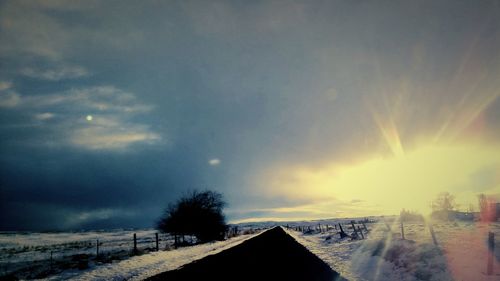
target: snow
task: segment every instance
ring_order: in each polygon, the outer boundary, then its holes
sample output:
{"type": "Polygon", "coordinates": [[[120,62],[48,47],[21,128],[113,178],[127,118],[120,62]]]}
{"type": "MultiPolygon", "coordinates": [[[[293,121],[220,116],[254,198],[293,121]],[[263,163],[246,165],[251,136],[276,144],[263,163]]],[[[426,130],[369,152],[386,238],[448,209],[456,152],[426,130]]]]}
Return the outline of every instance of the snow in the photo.
{"type": "MultiPolygon", "coordinates": [[[[155,238],[156,230],[152,229],[134,230],[115,229],[117,230],[68,232],[0,232],[0,276],[13,274],[22,279],[45,278],[59,273],[57,278],[64,279],[82,274],[92,269],[103,267],[106,271],[110,264],[114,266],[122,260],[130,259],[133,254],[133,235],[136,233],[138,249],[144,258],[149,256],[153,259],[157,256],[155,238]],[[96,245],[98,239],[100,259],[96,259],[96,245]]],[[[174,240],[170,235],[159,233],[159,249],[173,249],[174,240]]],[[[187,248],[182,248],[166,255],[169,257],[175,252],[183,254],[187,248]]],[[[254,233],[253,229],[241,228],[241,233],[254,233]]],[[[130,268],[132,264],[122,263],[130,268]]],[[[187,237],[188,241],[195,238],[187,237]]],[[[192,248],[204,249],[196,246],[192,248]]],[[[135,255],[134,260],[139,258],[135,255]]],[[[214,247],[219,247],[217,243],[214,247]]]]}
{"type": "Polygon", "coordinates": [[[308,234],[291,230],[286,230],[289,234],[346,278],[350,280],[406,280],[410,281],[427,280],[466,280],[487,281],[500,280],[500,242],[500,223],[482,224],[470,222],[456,222],[452,223],[437,223],[434,228],[438,242],[438,246],[433,245],[428,228],[419,223],[405,223],[405,236],[406,240],[402,240],[398,225],[392,227],[389,233],[385,224],[368,224],[369,231],[365,240],[340,239],[335,230],[322,233],[315,232],[308,234]],[[494,232],[497,238],[494,262],[494,275],[486,275],[486,269],[488,252],[486,240],[488,231],[494,232]]]}
{"type": "MultiPolygon", "coordinates": [[[[155,248],[155,234],[157,231],[153,229],[135,230],[130,230],[116,229],[118,230],[96,231],[66,232],[0,232],[0,275],[4,275],[12,273],[21,272],[20,278],[30,278],[39,277],[46,273],[51,269],[56,269],[51,267],[51,256],[55,264],[60,264],[61,262],[73,260],[73,264],[76,264],[74,257],[80,255],[86,255],[90,257],[94,257],[96,253],[96,244],[99,239],[99,253],[112,256],[116,259],[123,259],[128,257],[133,248],[133,233],[137,235],[138,249],[143,250],[155,248]]],[[[172,238],[168,235],[160,234],[160,247],[164,248],[172,244],[172,238]]]]}
{"type": "Polygon", "coordinates": [[[214,242],[176,249],[177,250],[155,252],[135,257],[115,263],[100,266],[84,271],[77,270],[69,271],[65,271],[60,274],[48,278],[48,280],[65,280],[69,279],[80,280],[142,280],[168,270],[172,270],[190,262],[201,259],[209,255],[213,255],[239,244],[257,235],[257,234],[242,235],[223,241],[214,242]]]}
{"type": "MultiPolygon", "coordinates": [[[[394,217],[386,217],[388,224],[394,223],[389,232],[385,223],[366,223],[371,232],[364,232],[367,239],[363,240],[340,239],[338,232],[331,227],[340,222],[348,234],[353,230],[347,228],[351,219],[292,222],[274,222],[239,224],[238,229],[243,233],[249,233],[256,229],[264,229],[281,224],[289,234],[347,279],[352,280],[406,280],[411,281],[456,280],[495,281],[500,280],[500,223],[487,224],[475,222],[434,222],[434,228],[438,246],[433,244],[428,227],[422,223],[405,223],[405,240],[401,239],[399,223],[394,217]],[[494,275],[486,275],[488,253],[486,240],[489,232],[494,232],[496,239],[494,258],[494,275]],[[311,231],[304,233],[291,230],[295,226],[311,227],[311,231]],[[323,232],[316,230],[318,224],[322,226],[323,232]],[[325,225],[330,225],[330,231],[325,231],[325,225]]],[[[39,261],[42,267],[48,267],[47,260],[52,252],[55,260],[67,260],[76,254],[89,254],[89,268],[83,269],[72,268],[57,272],[52,272],[47,280],[141,280],[165,271],[172,270],[191,262],[233,247],[259,234],[240,235],[223,241],[157,252],[152,249],[155,245],[154,239],[155,229],[137,230],[98,231],[65,233],[0,233],[0,276],[16,270],[29,270],[26,266],[39,261]],[[123,256],[105,263],[94,259],[96,238],[101,242],[100,253],[125,252],[123,256]],[[137,233],[139,248],[145,254],[129,257],[132,246],[133,233],[137,233]]],[[[160,249],[171,249],[171,238],[167,235],[160,235],[160,249]]],[[[28,275],[22,278],[33,278],[33,275],[28,275]]]]}
{"type": "MultiPolygon", "coordinates": [[[[157,230],[152,229],[138,230],[123,230],[104,231],[63,232],[46,233],[32,232],[4,232],[0,233],[0,263],[5,261],[6,257],[13,263],[20,261],[28,261],[45,260],[52,250],[55,259],[58,256],[65,256],[77,253],[79,254],[86,253],[94,254],[96,241],[99,240],[101,253],[113,251],[119,249],[125,249],[130,250],[132,246],[133,233],[137,233],[138,243],[144,245],[150,243],[146,246],[153,246],[153,238],[157,230]],[[7,256],[4,253],[9,251],[20,252],[21,255],[7,256]]],[[[167,237],[163,237],[165,241],[167,237]]]]}
{"type": "Polygon", "coordinates": [[[134,232],[139,236],[153,236],[158,231],[153,229],[135,230],[129,230],[117,229],[119,230],[97,231],[67,232],[4,232],[0,233],[0,247],[38,246],[45,246],[90,240],[98,239],[102,242],[115,241],[119,239],[131,238],[134,232]]]}

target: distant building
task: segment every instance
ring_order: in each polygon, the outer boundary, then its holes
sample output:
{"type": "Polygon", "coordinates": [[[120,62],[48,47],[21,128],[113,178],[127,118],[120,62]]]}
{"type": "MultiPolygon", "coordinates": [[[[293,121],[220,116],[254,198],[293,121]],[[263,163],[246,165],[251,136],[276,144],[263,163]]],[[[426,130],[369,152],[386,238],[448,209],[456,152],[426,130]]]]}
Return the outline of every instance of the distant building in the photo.
{"type": "Polygon", "coordinates": [[[455,211],[453,212],[452,213],[452,217],[457,220],[467,221],[471,221],[475,220],[478,215],[478,213],[470,212],[463,212],[455,211]]]}
{"type": "Polygon", "coordinates": [[[469,212],[453,211],[455,210],[449,211],[443,210],[441,211],[436,211],[432,212],[431,216],[433,219],[442,220],[454,220],[469,221],[473,221],[478,217],[477,213],[469,212]]]}
{"type": "Polygon", "coordinates": [[[487,222],[496,221],[500,220],[500,202],[489,202],[484,209],[479,212],[464,212],[452,210],[447,210],[433,211],[431,214],[431,218],[439,220],[451,220],[474,221],[483,221],[487,222]]]}

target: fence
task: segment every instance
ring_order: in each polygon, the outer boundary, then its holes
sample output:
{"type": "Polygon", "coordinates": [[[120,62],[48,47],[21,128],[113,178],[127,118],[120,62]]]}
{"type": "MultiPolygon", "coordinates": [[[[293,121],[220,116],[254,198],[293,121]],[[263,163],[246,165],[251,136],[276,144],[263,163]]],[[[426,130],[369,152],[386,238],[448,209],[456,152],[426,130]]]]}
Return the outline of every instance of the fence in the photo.
{"type": "MultiPolygon", "coordinates": [[[[441,242],[445,242],[450,230],[457,231],[458,225],[453,222],[445,222],[435,225],[437,229],[440,229],[439,236],[437,234],[432,223],[427,221],[423,221],[419,223],[411,222],[410,232],[406,234],[405,227],[409,227],[405,221],[400,219],[399,221],[395,219],[390,223],[382,219],[377,226],[372,226],[370,230],[367,227],[367,223],[363,221],[340,222],[333,224],[325,224],[291,225],[285,225],[284,227],[307,234],[331,233],[324,238],[328,240],[332,238],[332,234],[339,235],[338,238],[343,239],[343,238],[360,239],[365,239],[367,234],[372,232],[371,230],[375,230],[376,234],[373,238],[400,238],[403,240],[407,239],[422,242],[422,238],[427,237],[423,240],[433,244],[441,254],[441,247],[438,237],[441,237],[441,242]],[[395,226],[399,224],[399,233],[395,226]]],[[[487,233],[479,232],[475,239],[486,241],[487,245],[486,258],[486,264],[477,265],[477,268],[484,266],[483,272],[487,275],[495,275],[495,266],[496,268],[495,255],[497,260],[500,256],[495,251],[495,233],[489,230],[487,233]]],[[[484,227],[487,228],[486,224],[484,227]]]]}
{"type": "MultiPolygon", "coordinates": [[[[20,277],[29,279],[36,278],[43,278],[66,269],[83,269],[87,268],[92,264],[103,264],[126,259],[132,256],[150,252],[173,248],[174,246],[174,239],[172,235],[152,232],[132,233],[133,232],[111,234],[104,231],[101,236],[94,234],[92,238],[80,240],[74,240],[63,243],[44,245],[36,245],[16,247],[6,247],[0,248],[0,276],[6,276],[13,275],[20,277]]],[[[17,239],[14,235],[13,240],[17,239]]]]}
{"type": "MultiPolygon", "coordinates": [[[[44,278],[67,269],[85,269],[91,266],[123,260],[135,255],[139,255],[156,251],[172,249],[177,247],[176,241],[181,245],[191,245],[197,241],[194,236],[184,235],[181,240],[173,235],[157,232],[153,230],[145,231],[87,232],[77,233],[35,233],[15,234],[0,233],[4,236],[3,242],[19,240],[20,247],[4,247],[0,242],[0,278],[11,275],[23,279],[44,278]],[[23,244],[34,244],[28,246],[23,244]],[[54,241],[60,242],[55,244],[54,241]],[[67,241],[62,243],[59,241],[67,241]]],[[[236,226],[229,229],[225,236],[229,238],[243,234],[253,233],[261,229],[246,228],[240,229],[236,226]]]]}
{"type": "Polygon", "coordinates": [[[367,228],[367,224],[374,223],[376,222],[374,221],[365,220],[361,221],[355,221],[354,220],[347,222],[339,222],[331,224],[325,224],[317,223],[319,224],[297,225],[293,225],[291,226],[288,224],[283,227],[290,229],[301,232],[305,234],[320,233],[324,233],[333,231],[339,234],[341,239],[343,238],[360,239],[365,239],[365,234],[369,233],[369,229],[367,228]],[[347,230],[348,232],[344,231],[347,230]]]}

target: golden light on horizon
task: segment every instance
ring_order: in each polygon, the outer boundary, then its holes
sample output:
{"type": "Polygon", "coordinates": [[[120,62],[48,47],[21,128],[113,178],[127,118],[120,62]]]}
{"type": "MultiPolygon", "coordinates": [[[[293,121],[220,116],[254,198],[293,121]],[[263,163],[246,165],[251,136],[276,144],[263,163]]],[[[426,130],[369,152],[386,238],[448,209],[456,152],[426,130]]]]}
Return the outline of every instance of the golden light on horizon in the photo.
{"type": "Polygon", "coordinates": [[[374,211],[379,214],[397,214],[403,208],[418,211],[426,214],[430,212],[430,202],[441,192],[447,191],[456,195],[457,201],[463,209],[477,202],[477,195],[481,192],[498,193],[500,189],[500,146],[496,145],[491,146],[470,144],[444,146],[434,145],[427,145],[406,153],[403,157],[388,156],[376,156],[353,165],[343,165],[335,163],[328,164],[318,168],[309,168],[305,166],[278,167],[266,180],[270,183],[268,192],[269,196],[284,196],[288,198],[300,200],[306,198],[313,203],[296,207],[295,212],[308,211],[312,208],[317,212],[330,212],[330,217],[335,216],[335,207],[354,201],[364,202],[363,208],[348,207],[351,211],[344,212],[343,216],[354,216],[373,215],[374,211]],[[494,172],[495,181],[480,185],[471,178],[485,170],[494,172]]]}
{"type": "MultiPolygon", "coordinates": [[[[404,77],[393,81],[381,79],[381,85],[373,85],[373,94],[364,96],[364,106],[373,130],[372,147],[360,149],[353,146],[346,147],[341,158],[300,163],[281,162],[269,167],[258,178],[258,185],[265,186],[260,191],[269,197],[285,198],[290,202],[296,202],[295,207],[287,210],[287,214],[309,214],[311,218],[368,216],[375,214],[397,214],[404,208],[427,214],[431,212],[430,205],[440,192],[451,192],[462,210],[477,204],[477,194],[500,195],[500,143],[489,140],[486,110],[500,95],[498,82],[487,75],[474,75],[461,70],[447,85],[421,86],[404,77]]],[[[277,208],[268,212],[279,218],[284,212],[277,208]]]]}

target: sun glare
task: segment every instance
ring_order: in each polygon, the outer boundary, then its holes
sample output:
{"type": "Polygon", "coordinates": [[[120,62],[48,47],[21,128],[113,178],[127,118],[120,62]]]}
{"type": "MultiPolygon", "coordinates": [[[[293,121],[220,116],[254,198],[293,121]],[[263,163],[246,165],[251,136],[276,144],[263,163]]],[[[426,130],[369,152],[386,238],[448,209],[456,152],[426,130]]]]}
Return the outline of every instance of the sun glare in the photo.
{"type": "Polygon", "coordinates": [[[316,208],[332,212],[332,216],[336,215],[333,208],[339,204],[356,201],[369,203],[371,206],[363,206],[367,213],[363,214],[357,209],[351,206],[351,213],[346,212],[344,216],[373,214],[374,209],[378,214],[397,214],[403,208],[409,209],[425,213],[430,213],[430,204],[437,194],[446,191],[455,194],[458,202],[464,208],[477,201],[476,195],[482,192],[498,192],[500,188],[500,172],[494,167],[500,167],[500,146],[487,146],[467,145],[445,146],[428,145],[406,153],[403,157],[375,157],[354,165],[347,165],[329,164],[320,168],[294,167],[282,168],[275,172],[270,180],[271,188],[268,193],[274,196],[282,195],[291,199],[310,198],[314,200],[338,200],[331,204],[315,204],[316,208]],[[486,170],[493,171],[492,177],[494,181],[481,184],[473,180],[474,175],[486,170]]]}

